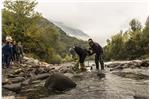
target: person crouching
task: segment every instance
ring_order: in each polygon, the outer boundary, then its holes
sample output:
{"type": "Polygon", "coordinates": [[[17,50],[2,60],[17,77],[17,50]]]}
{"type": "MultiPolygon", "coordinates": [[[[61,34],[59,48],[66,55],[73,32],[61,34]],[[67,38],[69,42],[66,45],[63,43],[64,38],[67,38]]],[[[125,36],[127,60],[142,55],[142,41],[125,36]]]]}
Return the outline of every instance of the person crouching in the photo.
{"type": "Polygon", "coordinates": [[[75,55],[74,54],[73,52],[75,51],[75,52],[79,57],[79,62],[81,69],[81,71],[86,71],[86,68],[84,63],[85,59],[88,54],[87,50],[82,48],[78,46],[75,46],[73,47],[69,50],[71,54],[75,55]]]}

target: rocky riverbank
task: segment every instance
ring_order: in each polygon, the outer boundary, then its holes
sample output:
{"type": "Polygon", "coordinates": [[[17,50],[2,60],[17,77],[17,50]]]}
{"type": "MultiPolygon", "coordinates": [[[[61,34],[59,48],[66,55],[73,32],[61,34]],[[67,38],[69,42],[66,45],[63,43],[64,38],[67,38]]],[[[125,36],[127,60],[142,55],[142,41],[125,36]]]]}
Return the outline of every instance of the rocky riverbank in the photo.
{"type": "MultiPolygon", "coordinates": [[[[25,97],[28,99],[82,99],[100,99],[98,98],[105,99],[148,99],[149,73],[149,64],[148,60],[138,60],[123,62],[119,62],[105,63],[106,65],[106,70],[105,77],[103,78],[99,78],[96,73],[95,69],[85,72],[77,73],[72,70],[74,63],[68,63],[57,65],[48,64],[44,62],[41,62],[37,60],[32,58],[24,57],[22,64],[14,64],[11,68],[3,69],[2,72],[2,94],[4,99],[8,98],[9,96],[9,99],[16,99],[13,97],[25,97]],[[76,83],[76,87],[70,90],[64,91],[60,91],[56,92],[52,91],[48,91],[44,86],[45,82],[48,77],[57,72],[61,73],[63,74],[74,82],[76,83]]],[[[94,64],[86,68],[88,69],[91,66],[95,67],[94,64]]]]}

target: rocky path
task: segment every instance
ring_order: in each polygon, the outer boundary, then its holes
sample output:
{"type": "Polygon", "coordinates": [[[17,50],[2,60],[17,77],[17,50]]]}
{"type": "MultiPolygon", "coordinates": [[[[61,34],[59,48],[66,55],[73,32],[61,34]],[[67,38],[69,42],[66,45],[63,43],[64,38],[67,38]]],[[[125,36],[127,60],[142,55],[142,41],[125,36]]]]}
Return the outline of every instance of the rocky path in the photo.
{"type": "MultiPolygon", "coordinates": [[[[90,64],[90,66],[93,66],[93,70],[91,71],[84,72],[80,73],[76,73],[71,69],[74,65],[71,63],[64,64],[58,65],[53,65],[45,63],[37,62],[37,60],[26,59],[22,65],[21,63],[21,67],[19,66],[14,66],[13,69],[7,69],[3,70],[3,90],[2,88],[3,93],[2,93],[4,97],[2,98],[6,99],[6,97],[11,96],[11,98],[9,99],[16,99],[13,97],[25,97],[28,99],[148,99],[149,75],[149,64],[147,60],[141,61],[137,61],[121,62],[106,63],[107,66],[105,75],[104,79],[97,76],[97,73],[94,68],[95,66],[90,64]],[[44,88],[44,84],[47,77],[52,73],[54,72],[60,72],[62,73],[73,80],[77,84],[76,88],[74,88],[70,90],[62,92],[49,92],[44,88]],[[15,84],[17,85],[12,85],[15,84]]],[[[87,67],[88,69],[91,67],[87,67]]]]}

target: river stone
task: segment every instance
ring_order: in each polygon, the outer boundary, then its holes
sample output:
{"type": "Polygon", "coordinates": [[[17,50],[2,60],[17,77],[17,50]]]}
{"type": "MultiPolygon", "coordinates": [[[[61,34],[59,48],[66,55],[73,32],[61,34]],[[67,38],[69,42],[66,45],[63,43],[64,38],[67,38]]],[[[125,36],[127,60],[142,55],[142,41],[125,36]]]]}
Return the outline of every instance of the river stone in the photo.
{"type": "Polygon", "coordinates": [[[43,74],[39,74],[33,79],[38,80],[42,80],[47,78],[51,75],[49,73],[45,73],[43,74]]]}
{"type": "Polygon", "coordinates": [[[24,81],[26,79],[23,77],[16,77],[11,79],[10,79],[12,83],[16,83],[24,81]]]}
{"type": "Polygon", "coordinates": [[[16,99],[15,96],[5,96],[3,97],[1,98],[3,99],[16,99]]]}
{"type": "Polygon", "coordinates": [[[18,76],[13,74],[12,74],[8,74],[7,77],[10,78],[14,78],[18,76]]]}
{"type": "Polygon", "coordinates": [[[141,62],[141,66],[144,67],[148,67],[149,65],[149,60],[145,60],[141,62]]]}
{"type": "Polygon", "coordinates": [[[73,76],[73,74],[71,73],[65,73],[64,75],[70,78],[74,77],[73,76]]]}
{"type": "Polygon", "coordinates": [[[17,83],[15,84],[5,85],[2,87],[11,91],[18,92],[21,90],[21,83],[17,83]]]}
{"type": "Polygon", "coordinates": [[[14,74],[18,74],[23,71],[20,67],[18,70],[17,68],[14,72],[14,74]]]}
{"type": "Polygon", "coordinates": [[[2,78],[2,85],[4,85],[10,83],[10,80],[6,78],[2,78]]]}
{"type": "Polygon", "coordinates": [[[28,79],[24,81],[23,80],[22,85],[26,85],[30,84],[30,79],[28,79]]]}
{"type": "Polygon", "coordinates": [[[147,96],[134,96],[134,99],[149,99],[149,97],[147,96]]]}
{"type": "Polygon", "coordinates": [[[44,86],[49,90],[52,91],[62,91],[76,87],[75,81],[74,83],[70,78],[69,78],[61,73],[55,73],[51,75],[46,81],[44,86]]]}
{"type": "Polygon", "coordinates": [[[105,77],[105,73],[104,73],[101,71],[100,70],[97,74],[97,75],[100,79],[105,77]]]}

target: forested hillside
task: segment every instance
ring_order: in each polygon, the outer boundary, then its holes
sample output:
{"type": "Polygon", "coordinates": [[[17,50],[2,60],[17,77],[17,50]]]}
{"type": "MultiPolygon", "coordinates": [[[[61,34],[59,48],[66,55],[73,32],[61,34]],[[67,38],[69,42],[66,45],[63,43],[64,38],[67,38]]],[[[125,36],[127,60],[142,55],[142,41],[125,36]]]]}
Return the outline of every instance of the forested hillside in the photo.
{"type": "Polygon", "coordinates": [[[126,60],[141,59],[148,58],[149,56],[149,18],[147,18],[147,19],[144,26],[142,26],[140,22],[136,19],[131,20],[129,24],[130,25],[130,29],[126,31],[125,32],[121,31],[115,35],[110,39],[107,40],[107,44],[104,48],[105,54],[105,60],[126,60]]]}
{"type": "Polygon", "coordinates": [[[31,0],[22,1],[18,0],[14,1],[9,0],[5,0],[4,3],[4,9],[2,9],[2,32],[3,38],[4,40],[7,35],[13,36],[11,37],[18,42],[19,41],[21,41],[24,46],[25,52],[33,57],[39,58],[40,59],[49,63],[59,63],[63,61],[70,61],[71,58],[70,58],[68,50],[70,46],[71,47],[75,44],[79,44],[85,47],[87,46],[87,42],[83,41],[73,37],[69,37],[66,33],[56,26],[51,22],[45,18],[39,13],[34,11],[34,9],[37,4],[37,2],[31,0]]]}

